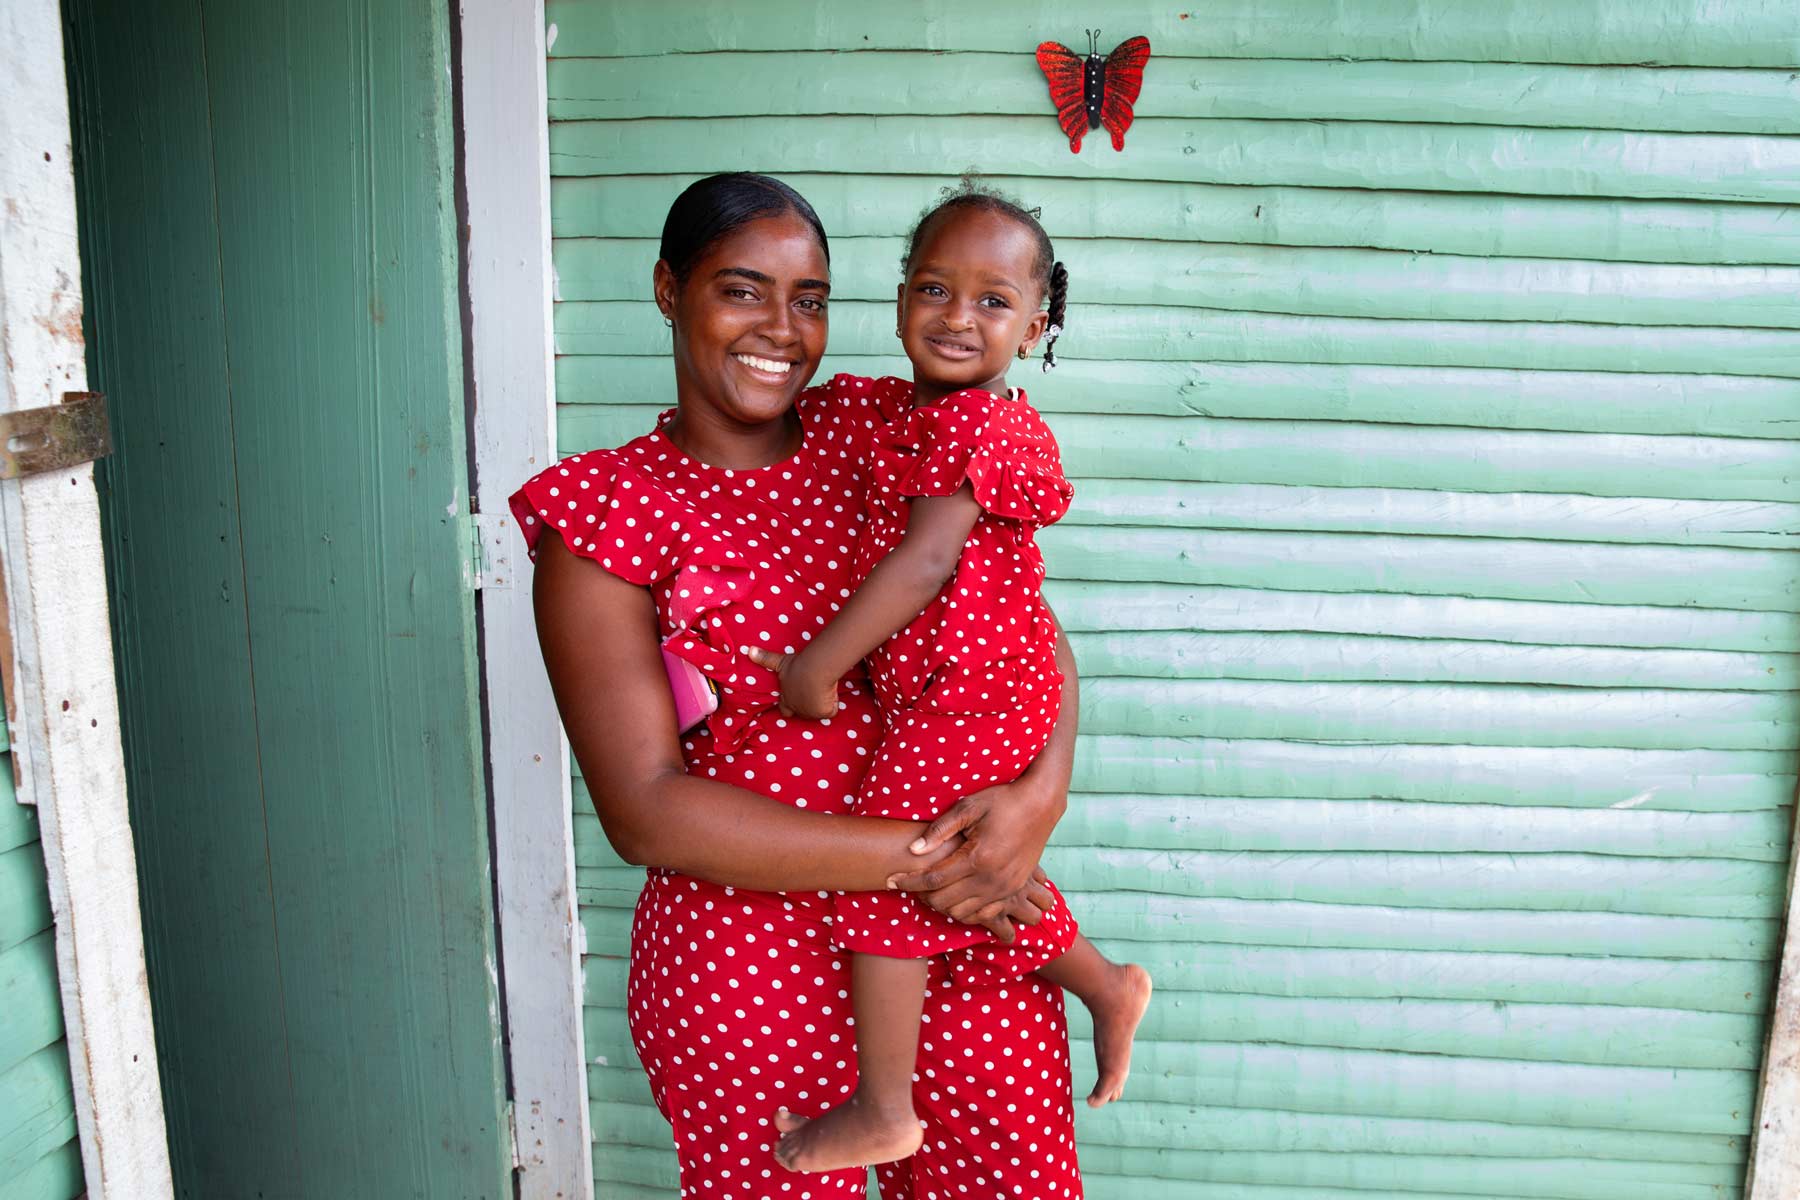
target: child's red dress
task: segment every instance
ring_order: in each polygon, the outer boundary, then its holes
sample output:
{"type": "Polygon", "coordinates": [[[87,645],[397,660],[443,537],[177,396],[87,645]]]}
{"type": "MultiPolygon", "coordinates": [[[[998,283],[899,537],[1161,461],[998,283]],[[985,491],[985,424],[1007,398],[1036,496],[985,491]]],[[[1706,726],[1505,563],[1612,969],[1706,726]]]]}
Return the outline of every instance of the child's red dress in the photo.
{"type": "MultiPolygon", "coordinates": [[[[854,804],[857,814],[929,821],[977,790],[1015,780],[1044,749],[1060,710],[1062,677],[1055,663],[1056,625],[1040,593],[1045,567],[1034,534],[1064,516],[1072,497],[1054,436],[1020,390],[1004,397],[974,388],[915,409],[908,381],[888,377],[873,382],[882,425],[874,432],[867,517],[858,545],[854,579],[858,587],[905,536],[913,497],[947,497],[968,483],[982,509],[951,580],[917,618],[882,644],[867,660],[887,729],[854,804]]],[[[851,951],[915,959],[955,952],[950,965],[960,979],[1018,978],[1060,955],[1074,938],[1075,925],[1060,897],[1045,921],[1010,946],[997,943],[986,930],[947,919],[903,892],[846,894],[838,899],[836,940],[851,951]]]]}

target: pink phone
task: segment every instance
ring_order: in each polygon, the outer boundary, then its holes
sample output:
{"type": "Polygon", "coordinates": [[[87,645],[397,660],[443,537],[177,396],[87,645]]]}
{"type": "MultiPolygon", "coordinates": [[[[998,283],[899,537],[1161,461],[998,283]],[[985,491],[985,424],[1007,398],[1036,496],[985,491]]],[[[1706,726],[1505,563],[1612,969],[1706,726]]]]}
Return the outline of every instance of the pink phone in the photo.
{"type": "Polygon", "coordinates": [[[679,733],[686,733],[698,725],[719,708],[719,699],[715,685],[700,669],[686,659],[674,654],[664,645],[662,655],[674,697],[679,733]]]}

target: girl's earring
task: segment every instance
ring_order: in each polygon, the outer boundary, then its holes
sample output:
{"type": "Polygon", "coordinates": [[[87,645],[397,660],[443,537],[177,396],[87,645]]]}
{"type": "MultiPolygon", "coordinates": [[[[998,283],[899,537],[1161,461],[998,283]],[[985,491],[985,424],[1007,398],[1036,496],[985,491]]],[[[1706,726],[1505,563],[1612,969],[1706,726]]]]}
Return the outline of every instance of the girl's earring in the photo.
{"type": "Polygon", "coordinates": [[[1017,350],[1017,358],[1022,361],[1029,359],[1030,347],[1022,343],[1017,350]]]}

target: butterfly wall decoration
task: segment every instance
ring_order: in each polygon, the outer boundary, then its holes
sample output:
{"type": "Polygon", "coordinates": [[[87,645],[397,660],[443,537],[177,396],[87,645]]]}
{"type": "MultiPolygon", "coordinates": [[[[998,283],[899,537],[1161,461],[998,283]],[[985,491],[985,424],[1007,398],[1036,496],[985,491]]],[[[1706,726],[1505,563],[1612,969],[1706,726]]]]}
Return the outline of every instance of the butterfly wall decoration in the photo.
{"type": "Polygon", "coordinates": [[[1098,52],[1099,29],[1087,31],[1091,48],[1085,59],[1057,41],[1044,41],[1037,46],[1036,59],[1046,78],[1062,131],[1069,137],[1071,153],[1079,153],[1084,135],[1102,126],[1110,133],[1114,151],[1123,151],[1124,137],[1134,118],[1133,108],[1141,88],[1144,68],[1151,51],[1146,36],[1127,38],[1102,59],[1098,52]]]}

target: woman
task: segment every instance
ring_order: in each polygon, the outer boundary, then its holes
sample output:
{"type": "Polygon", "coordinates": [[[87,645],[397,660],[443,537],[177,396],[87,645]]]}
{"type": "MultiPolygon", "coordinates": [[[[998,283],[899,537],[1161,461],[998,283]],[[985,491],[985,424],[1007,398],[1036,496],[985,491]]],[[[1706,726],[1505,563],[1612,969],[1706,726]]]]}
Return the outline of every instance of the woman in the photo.
{"type": "MultiPolygon", "coordinates": [[[[830,270],[826,237],[809,205],[785,185],[757,175],[702,179],[670,208],[654,278],[655,299],[672,331],[678,405],[654,431],[617,449],[572,456],[529,481],[512,502],[537,559],[534,593],[541,645],[564,722],[609,840],[624,859],[650,868],[634,921],[628,1007],[634,1040],[659,1107],[674,1129],[684,1197],[860,1197],[863,1171],[787,1174],[772,1158],[776,1109],[817,1116],[855,1087],[846,956],[831,944],[829,892],[878,890],[897,878],[941,911],[1012,937],[1012,921],[1033,924],[1052,901],[1031,873],[1063,804],[1074,742],[1073,702],[1041,757],[1003,800],[981,792],[931,826],[847,814],[876,739],[878,715],[860,673],[843,680],[839,716],[819,723],[780,718],[774,678],[739,653],[745,644],[794,651],[846,594],[865,487],[864,446],[876,414],[852,384],[801,394],[825,350],[830,270]],[[707,725],[678,738],[662,645],[716,681],[722,703],[707,725]]],[[[880,1170],[886,1200],[979,1195],[1080,1196],[1073,1141],[1067,1038],[1059,992],[1033,978],[977,990],[934,977],[927,1001],[917,1083],[925,1145],[912,1159],[880,1170]]],[[[1058,664],[1072,681],[1075,666],[1064,642],[1058,664]]]]}

